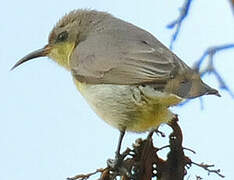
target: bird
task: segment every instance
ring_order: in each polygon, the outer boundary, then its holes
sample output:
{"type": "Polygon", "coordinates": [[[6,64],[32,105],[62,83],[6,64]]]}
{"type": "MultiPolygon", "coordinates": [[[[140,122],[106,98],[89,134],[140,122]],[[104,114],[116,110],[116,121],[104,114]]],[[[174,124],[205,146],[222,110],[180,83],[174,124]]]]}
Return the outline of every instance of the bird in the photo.
{"type": "Polygon", "coordinates": [[[219,92],[202,81],[199,73],[192,69],[150,33],[145,30],[130,23],[120,19],[106,12],[94,10],[80,9],[76,9],[65,15],[60,19],[49,34],[48,43],[42,48],[30,53],[18,61],[12,68],[12,70],[27,61],[40,57],[47,56],[66,69],[71,73],[76,86],[79,91],[99,117],[112,126],[118,129],[120,134],[116,152],[116,162],[120,156],[121,144],[126,131],[135,132],[146,132],[156,129],[160,124],[169,122],[176,115],[167,108],[178,104],[187,99],[191,99],[205,95],[213,95],[220,96],[219,92]]]}

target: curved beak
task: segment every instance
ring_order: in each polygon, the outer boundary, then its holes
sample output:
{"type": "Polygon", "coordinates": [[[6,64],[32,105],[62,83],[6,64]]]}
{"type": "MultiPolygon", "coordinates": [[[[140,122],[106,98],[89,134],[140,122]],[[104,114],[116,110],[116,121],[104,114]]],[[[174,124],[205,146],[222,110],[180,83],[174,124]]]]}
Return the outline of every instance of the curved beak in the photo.
{"type": "Polygon", "coordinates": [[[12,70],[14,69],[25,62],[36,58],[41,57],[47,56],[47,55],[49,52],[51,48],[49,45],[46,45],[44,48],[40,49],[37,50],[30,53],[18,61],[11,69],[12,70]]]}

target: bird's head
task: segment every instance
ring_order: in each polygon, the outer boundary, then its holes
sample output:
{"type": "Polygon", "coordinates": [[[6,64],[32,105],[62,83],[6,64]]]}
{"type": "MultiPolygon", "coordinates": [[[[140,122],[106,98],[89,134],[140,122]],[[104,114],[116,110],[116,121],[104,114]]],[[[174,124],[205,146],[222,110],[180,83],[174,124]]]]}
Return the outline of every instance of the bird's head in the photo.
{"type": "Polygon", "coordinates": [[[48,40],[48,44],[42,48],[32,52],[27,55],[18,61],[12,68],[12,70],[23,63],[30,60],[40,57],[46,56],[52,59],[62,66],[69,70],[70,68],[70,58],[75,47],[81,42],[86,39],[87,35],[93,30],[98,21],[106,15],[105,13],[101,13],[96,11],[78,10],[74,10],[69,13],[62,18],[55,26],[50,33],[48,40]]]}

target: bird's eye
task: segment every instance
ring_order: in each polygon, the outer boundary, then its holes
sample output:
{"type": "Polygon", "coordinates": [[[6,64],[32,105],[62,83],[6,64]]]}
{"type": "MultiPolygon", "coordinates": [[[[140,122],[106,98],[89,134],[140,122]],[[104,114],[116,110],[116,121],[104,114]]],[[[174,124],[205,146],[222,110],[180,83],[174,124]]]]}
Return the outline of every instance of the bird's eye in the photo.
{"type": "Polygon", "coordinates": [[[56,41],[58,42],[62,42],[66,40],[67,40],[68,36],[68,35],[67,31],[64,31],[60,33],[57,37],[56,41]]]}

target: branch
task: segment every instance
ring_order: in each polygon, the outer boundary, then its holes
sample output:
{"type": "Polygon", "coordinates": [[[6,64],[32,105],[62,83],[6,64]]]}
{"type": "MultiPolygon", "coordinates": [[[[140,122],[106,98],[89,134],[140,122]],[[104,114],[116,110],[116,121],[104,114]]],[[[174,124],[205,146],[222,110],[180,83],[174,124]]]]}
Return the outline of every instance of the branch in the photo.
{"type": "MultiPolygon", "coordinates": [[[[214,62],[213,64],[214,59],[214,55],[218,52],[232,48],[234,48],[234,44],[233,43],[231,44],[226,44],[224,45],[211,47],[206,50],[202,56],[196,63],[194,66],[194,69],[198,72],[200,72],[201,76],[205,76],[206,74],[210,74],[212,73],[216,78],[218,80],[220,89],[226,90],[232,98],[234,98],[234,94],[233,93],[227,85],[222,77],[214,67],[214,62]],[[204,61],[206,58],[207,56],[208,58],[208,66],[202,71],[200,71],[201,65],[204,61]]],[[[187,15],[190,9],[192,0],[185,0],[185,1],[180,11],[180,14],[178,18],[171,23],[167,25],[167,28],[171,29],[176,27],[176,30],[172,37],[170,45],[170,49],[172,49],[173,45],[173,44],[175,41],[181,28],[182,23],[187,15]]],[[[234,13],[234,0],[229,0],[232,6],[234,13]]],[[[200,100],[200,101],[202,109],[203,109],[203,102],[201,97],[200,100]]],[[[188,99],[179,105],[183,105],[189,101],[188,99]]]]}
{"type": "Polygon", "coordinates": [[[194,152],[193,150],[182,147],[183,135],[180,127],[177,122],[179,118],[175,117],[168,125],[172,128],[173,132],[169,136],[169,145],[159,148],[155,147],[153,143],[153,134],[157,131],[151,131],[148,136],[145,140],[139,139],[136,140],[132,147],[132,149],[128,148],[122,153],[123,161],[120,168],[115,170],[108,167],[102,169],[98,169],[94,172],[86,174],[77,175],[71,178],[68,178],[68,180],[86,180],[97,173],[101,173],[99,180],[118,180],[116,179],[125,180],[150,180],[156,178],[162,180],[182,180],[187,173],[187,169],[189,169],[192,164],[202,167],[210,173],[216,173],[221,177],[225,177],[220,174],[220,170],[211,170],[210,167],[214,167],[209,165],[203,164],[199,164],[192,162],[192,160],[184,155],[184,149],[194,152]],[[165,148],[169,148],[166,161],[158,156],[158,152],[165,148]]]}
{"type": "Polygon", "coordinates": [[[176,40],[178,35],[181,28],[182,23],[187,15],[188,15],[188,13],[190,9],[192,0],[185,0],[184,4],[183,5],[180,9],[180,14],[178,18],[169,24],[167,26],[168,30],[169,29],[177,28],[176,29],[174,33],[172,36],[170,44],[170,49],[173,49],[173,45],[175,41],[176,40]]]}
{"type": "MultiPolygon", "coordinates": [[[[170,49],[173,49],[173,45],[176,40],[179,33],[181,29],[182,24],[189,13],[189,11],[191,7],[191,2],[194,0],[185,0],[184,3],[180,9],[180,13],[178,17],[173,21],[166,26],[169,29],[174,29],[175,27],[175,31],[173,35],[172,36],[170,44],[170,49]]],[[[234,14],[234,0],[229,0],[229,2],[230,2],[233,14],[234,14]]]]}
{"type": "Polygon", "coordinates": [[[98,173],[106,173],[107,172],[107,168],[103,169],[102,168],[98,169],[94,172],[93,172],[86,174],[80,174],[70,178],[67,178],[67,180],[85,180],[94,175],[98,173]]]}
{"type": "Polygon", "coordinates": [[[220,169],[214,170],[213,170],[209,168],[214,167],[214,165],[210,165],[202,163],[200,164],[193,162],[191,163],[206,170],[207,172],[208,170],[208,175],[211,175],[209,174],[214,173],[218,175],[223,178],[226,177],[220,173],[220,169]]]}

